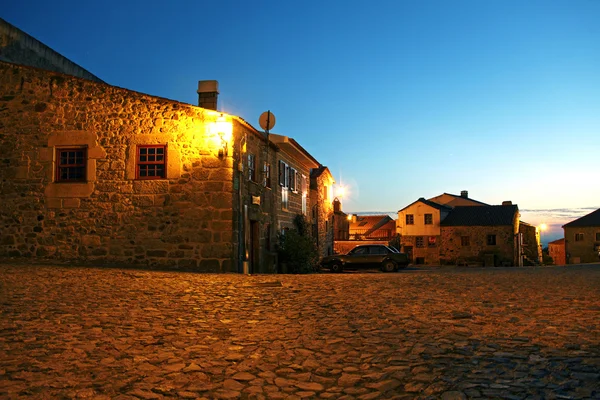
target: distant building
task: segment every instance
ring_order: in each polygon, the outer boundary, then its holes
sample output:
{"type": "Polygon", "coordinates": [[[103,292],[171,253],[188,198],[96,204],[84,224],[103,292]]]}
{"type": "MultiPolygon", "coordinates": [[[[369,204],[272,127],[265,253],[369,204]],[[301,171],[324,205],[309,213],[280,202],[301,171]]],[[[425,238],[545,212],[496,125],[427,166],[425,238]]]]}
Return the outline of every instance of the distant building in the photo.
{"type": "Polygon", "coordinates": [[[600,208],[563,226],[565,243],[566,263],[569,264],[588,263],[600,261],[600,208]]]}
{"type": "Polygon", "coordinates": [[[311,222],[313,229],[313,235],[316,239],[319,257],[323,257],[334,253],[334,219],[333,196],[333,185],[335,181],[329,169],[325,165],[311,170],[310,177],[310,186],[311,222]]]}
{"type": "Polygon", "coordinates": [[[554,265],[566,265],[565,248],[565,240],[566,239],[562,238],[548,243],[548,247],[549,255],[552,259],[554,265]]]}
{"type": "Polygon", "coordinates": [[[440,249],[440,256],[442,263],[449,262],[453,264],[460,263],[481,262],[484,266],[513,265],[519,265],[519,259],[517,242],[519,229],[519,214],[517,205],[500,205],[498,206],[460,206],[454,207],[447,217],[441,223],[442,237],[440,249]]]}
{"type": "Polygon", "coordinates": [[[388,215],[371,215],[361,216],[353,215],[350,221],[349,228],[349,240],[391,240],[395,235],[396,225],[395,220],[388,215]]]}
{"type": "Polygon", "coordinates": [[[397,232],[400,236],[401,250],[409,254],[413,263],[434,265],[447,264],[497,265],[531,265],[539,263],[541,259],[541,249],[539,245],[539,233],[536,227],[519,220],[518,207],[508,200],[501,205],[491,205],[469,198],[466,189],[459,195],[445,193],[429,199],[421,198],[398,211],[397,232]]]}
{"type": "Polygon", "coordinates": [[[342,211],[342,205],[341,201],[336,197],[333,202],[334,215],[333,216],[333,231],[334,242],[340,240],[349,240],[349,228],[350,222],[347,214],[342,211]]]}

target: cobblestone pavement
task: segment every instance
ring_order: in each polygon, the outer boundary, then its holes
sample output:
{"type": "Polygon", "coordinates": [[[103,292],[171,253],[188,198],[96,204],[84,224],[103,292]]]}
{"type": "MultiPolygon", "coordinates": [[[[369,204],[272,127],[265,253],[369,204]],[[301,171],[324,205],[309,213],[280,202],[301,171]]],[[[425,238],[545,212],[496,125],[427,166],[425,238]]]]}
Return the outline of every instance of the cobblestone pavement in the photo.
{"type": "Polygon", "coordinates": [[[392,274],[362,273],[268,276],[218,275],[132,270],[18,265],[0,264],[0,398],[159,399],[163,398],[252,399],[301,399],[305,398],[366,399],[463,399],[467,398],[538,399],[579,399],[600,398],[600,265],[562,268],[409,270],[392,274]]]}

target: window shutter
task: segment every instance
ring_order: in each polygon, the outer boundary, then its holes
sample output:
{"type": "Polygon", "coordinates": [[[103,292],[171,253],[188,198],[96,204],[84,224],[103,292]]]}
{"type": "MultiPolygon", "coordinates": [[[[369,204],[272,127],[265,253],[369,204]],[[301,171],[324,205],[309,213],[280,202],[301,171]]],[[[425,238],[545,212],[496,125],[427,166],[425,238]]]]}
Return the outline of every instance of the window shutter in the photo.
{"type": "Polygon", "coordinates": [[[290,180],[289,178],[290,174],[290,167],[286,164],[285,163],[284,181],[284,186],[289,188],[290,180]]]}
{"type": "Polygon", "coordinates": [[[279,185],[281,186],[285,186],[285,170],[286,166],[284,162],[280,160],[279,163],[279,185]]]}

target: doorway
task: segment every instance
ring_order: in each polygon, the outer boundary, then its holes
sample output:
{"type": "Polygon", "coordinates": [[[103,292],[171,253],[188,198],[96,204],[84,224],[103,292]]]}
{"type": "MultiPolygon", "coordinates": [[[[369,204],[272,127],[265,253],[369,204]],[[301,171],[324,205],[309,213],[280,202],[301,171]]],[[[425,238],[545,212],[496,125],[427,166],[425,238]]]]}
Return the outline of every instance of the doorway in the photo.
{"type": "Polygon", "coordinates": [[[260,272],[260,237],[259,222],[251,219],[250,224],[249,257],[250,264],[249,273],[251,274],[260,272]]]}

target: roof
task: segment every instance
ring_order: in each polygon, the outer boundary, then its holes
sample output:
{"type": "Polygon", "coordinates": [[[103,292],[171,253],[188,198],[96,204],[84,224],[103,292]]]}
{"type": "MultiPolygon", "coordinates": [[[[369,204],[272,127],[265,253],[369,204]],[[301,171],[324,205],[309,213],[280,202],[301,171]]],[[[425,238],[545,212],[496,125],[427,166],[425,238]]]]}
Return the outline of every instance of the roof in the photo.
{"type": "MultiPolygon", "coordinates": [[[[454,197],[455,200],[467,200],[471,202],[475,203],[479,205],[487,206],[488,204],[478,201],[468,197],[464,197],[459,195],[452,194],[444,192],[443,194],[433,197],[429,199],[430,201],[445,195],[449,196],[454,197]]],[[[451,207],[454,200],[450,201],[451,202],[445,203],[451,207]]]]}
{"type": "Polygon", "coordinates": [[[398,211],[400,212],[410,207],[418,202],[424,203],[425,204],[431,207],[435,208],[439,210],[445,210],[449,211],[453,208],[451,207],[433,202],[434,201],[427,200],[424,198],[419,198],[419,199],[400,210],[398,211]]]}
{"type": "Polygon", "coordinates": [[[42,69],[101,83],[106,83],[90,72],[22,30],[1,18],[0,19],[0,43],[4,43],[0,48],[0,60],[9,63],[42,69]]]}
{"type": "Polygon", "coordinates": [[[568,227],[593,227],[597,226],[600,227],[600,208],[594,211],[575,220],[563,225],[563,228],[568,227]]]}
{"type": "Polygon", "coordinates": [[[548,244],[563,245],[565,243],[565,239],[563,238],[556,240],[548,243],[548,244]]]}
{"type": "Polygon", "coordinates": [[[517,205],[496,205],[492,206],[482,206],[478,207],[466,206],[456,206],[441,223],[441,226],[500,226],[513,225],[515,216],[518,212],[517,205]]]}
{"type": "Polygon", "coordinates": [[[356,221],[352,221],[350,224],[350,229],[359,229],[363,230],[378,229],[390,221],[394,221],[390,216],[386,214],[387,215],[377,215],[361,216],[357,216],[356,221]]]}
{"type": "Polygon", "coordinates": [[[286,136],[271,133],[269,136],[270,141],[276,144],[282,149],[294,157],[299,161],[303,162],[308,168],[314,168],[320,166],[320,163],[294,139],[286,136]]]}

